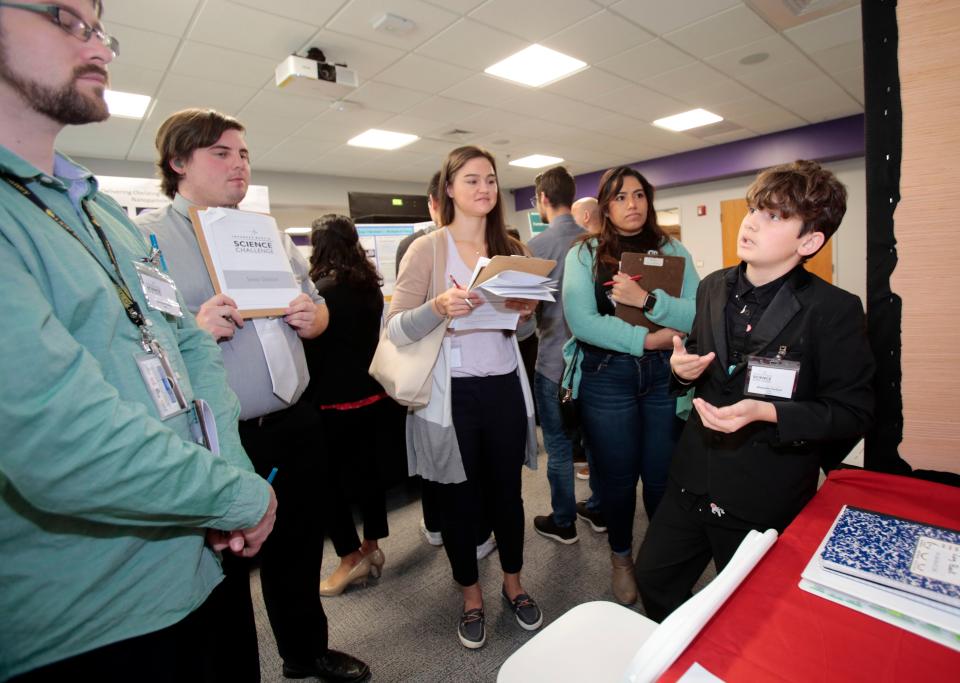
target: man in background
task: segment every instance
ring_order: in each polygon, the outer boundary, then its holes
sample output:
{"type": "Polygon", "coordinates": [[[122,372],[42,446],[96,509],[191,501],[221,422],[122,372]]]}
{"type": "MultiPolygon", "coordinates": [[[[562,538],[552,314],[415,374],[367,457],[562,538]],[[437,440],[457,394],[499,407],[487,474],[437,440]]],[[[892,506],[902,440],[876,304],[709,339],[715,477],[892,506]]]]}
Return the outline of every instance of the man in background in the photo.
{"type": "Polygon", "coordinates": [[[564,167],[556,167],[539,174],[535,179],[536,204],[542,221],[549,227],[529,241],[528,245],[535,257],[556,260],[556,265],[549,275],[560,283],[555,302],[544,302],[538,318],[539,348],[535,371],[534,390],[547,457],[547,473],[551,494],[552,513],[534,517],[534,526],[537,533],[564,544],[573,544],[579,540],[575,523],[578,514],[588,521],[594,529],[605,530],[598,512],[589,510],[586,503],[576,504],[573,459],[574,443],[564,429],[561,418],[558,394],[564,371],[562,348],[571,335],[564,318],[562,298],[562,279],[566,254],[573,242],[585,233],[574,219],[570,210],[576,188],[574,179],[564,167]]]}
{"type": "Polygon", "coordinates": [[[602,222],[599,212],[598,203],[596,199],[592,197],[584,197],[574,202],[571,208],[572,215],[575,221],[588,232],[595,235],[600,232],[602,222]]]}
{"type": "MultiPolygon", "coordinates": [[[[307,400],[300,401],[309,379],[302,341],[322,334],[328,322],[328,311],[309,276],[309,265],[284,232],[279,235],[301,292],[289,304],[281,318],[244,320],[230,296],[215,293],[189,215],[190,207],[236,207],[246,195],[251,167],[242,123],[215,110],[189,109],[172,114],[159,128],[156,141],[162,189],[173,202],[164,208],[139,215],[136,222],[144,234],[155,236],[189,309],[196,313],[198,324],[219,342],[230,385],[240,398],[239,436],[258,473],[265,477],[277,468],[274,484],[281,506],[274,534],[262,552],[260,578],[266,609],[283,663],[283,675],[292,679],[313,676],[340,681],[360,680],[369,674],[367,665],[351,656],[328,648],[328,625],[318,594],[324,534],[321,506],[317,499],[324,447],[320,416],[307,400]]],[[[237,629],[235,658],[248,653],[247,670],[259,672],[255,624],[249,593],[248,565],[227,566],[228,579],[236,580],[236,610],[222,627],[237,629]]]]}
{"type": "Polygon", "coordinates": [[[117,203],[99,192],[92,173],[54,150],[55,138],[64,127],[105,120],[109,115],[104,97],[109,65],[120,49],[102,25],[100,0],[62,0],[55,5],[0,3],[0,280],[6,293],[0,302],[4,324],[0,330],[0,431],[4,439],[0,462],[0,681],[136,681],[217,680],[216,667],[235,653],[214,647],[224,597],[217,551],[254,556],[272,529],[277,503],[270,486],[253,472],[237,436],[238,401],[227,385],[217,346],[179,302],[165,311],[149,307],[145,291],[153,269],[150,249],[117,203]],[[196,442],[194,400],[208,402],[219,438],[219,458],[196,442]]]}

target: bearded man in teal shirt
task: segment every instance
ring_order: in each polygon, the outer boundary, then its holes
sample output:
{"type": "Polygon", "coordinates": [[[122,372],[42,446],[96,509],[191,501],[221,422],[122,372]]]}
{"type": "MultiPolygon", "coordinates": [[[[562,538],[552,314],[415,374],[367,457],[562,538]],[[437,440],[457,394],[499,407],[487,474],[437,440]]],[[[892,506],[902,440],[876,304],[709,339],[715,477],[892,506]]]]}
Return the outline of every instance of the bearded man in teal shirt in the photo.
{"type": "Polygon", "coordinates": [[[277,502],[269,485],[254,474],[237,436],[238,402],[226,383],[218,348],[180,302],[180,316],[148,306],[137,265],[150,257],[150,249],[116,203],[99,192],[92,173],[53,150],[55,138],[65,125],[102,121],[109,115],[103,97],[108,67],[120,48],[100,23],[100,0],[62,0],[57,4],[0,2],[0,283],[3,287],[0,334],[0,435],[0,587],[0,680],[203,680],[210,659],[230,656],[209,646],[211,613],[221,575],[217,551],[253,556],[272,529],[277,502]],[[219,457],[196,443],[194,399],[206,399],[219,437],[219,457]]]}

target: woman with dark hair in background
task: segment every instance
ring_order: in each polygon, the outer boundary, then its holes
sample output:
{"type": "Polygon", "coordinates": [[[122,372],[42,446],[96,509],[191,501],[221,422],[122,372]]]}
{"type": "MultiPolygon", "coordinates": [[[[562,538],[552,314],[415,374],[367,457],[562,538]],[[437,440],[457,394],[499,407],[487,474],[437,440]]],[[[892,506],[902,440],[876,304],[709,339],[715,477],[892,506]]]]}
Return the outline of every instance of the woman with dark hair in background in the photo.
{"type": "Polygon", "coordinates": [[[327,214],[313,222],[311,237],[310,275],[330,310],[330,324],[324,334],[305,345],[311,380],[309,387],[310,397],[321,413],[327,458],[323,489],[319,494],[327,511],[329,534],[341,563],[320,585],[320,595],[337,596],[350,584],[365,583],[369,575],[379,576],[386,559],[377,542],[388,535],[385,495],[378,460],[395,448],[383,437],[393,432],[386,427],[390,405],[382,388],[367,372],[378,341],[384,301],[380,287],[382,279],[361,245],[354,223],[343,215],[327,214]],[[363,542],[358,538],[351,509],[351,499],[358,501],[363,522],[363,542]]]}
{"type": "Polygon", "coordinates": [[[670,460],[679,434],[680,421],[676,417],[676,401],[669,392],[672,336],[689,332],[695,312],[695,298],[699,277],[688,251],[659,228],[653,203],[654,189],[639,172],[626,166],[608,170],[601,178],[597,201],[602,223],[599,234],[585,234],[567,253],[563,286],[563,304],[566,321],[574,336],[564,349],[568,364],[574,363],[574,395],[578,397],[583,430],[593,458],[592,473],[600,485],[612,556],[612,586],[615,597],[623,604],[635,603],[638,593],[633,570],[632,549],[637,483],[642,478],[644,507],[651,518],[665,491],[670,460]],[[621,253],[653,251],[686,259],[681,297],[672,297],[659,289],[651,292],[618,270],[621,253]],[[664,327],[654,332],[616,317],[615,305],[641,307],[649,320],[664,327]]]}
{"type": "MultiPolygon", "coordinates": [[[[503,573],[502,593],[522,629],[534,630],[542,624],[542,612],[521,586],[520,573],[523,562],[524,513],[521,495],[521,469],[524,464],[535,466],[537,448],[532,400],[514,332],[497,329],[447,330],[433,373],[429,405],[409,411],[407,419],[408,473],[422,476],[425,487],[431,487],[442,512],[442,537],[455,580],[463,590],[463,609],[458,628],[459,639],[466,648],[480,648],[485,642],[484,602],[478,578],[476,550],[477,520],[485,514],[494,529],[503,573]]],[[[470,315],[476,307],[487,305],[476,292],[463,290],[480,257],[525,253],[523,245],[506,234],[494,159],[487,151],[470,146],[452,150],[442,166],[440,182],[441,228],[412,243],[402,263],[387,320],[388,335],[397,346],[414,343],[451,319],[470,315]]],[[[512,300],[507,305],[520,312],[520,330],[530,326],[536,301],[512,300]]]]}

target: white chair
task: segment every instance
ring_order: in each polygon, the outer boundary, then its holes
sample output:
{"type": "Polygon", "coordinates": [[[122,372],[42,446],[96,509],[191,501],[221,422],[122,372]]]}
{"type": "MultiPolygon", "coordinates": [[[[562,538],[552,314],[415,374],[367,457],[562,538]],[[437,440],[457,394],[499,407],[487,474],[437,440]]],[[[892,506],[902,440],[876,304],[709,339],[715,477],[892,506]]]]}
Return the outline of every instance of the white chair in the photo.
{"type": "Polygon", "coordinates": [[[697,593],[659,624],[627,608],[611,602],[599,601],[578,605],[547,626],[506,660],[498,672],[498,683],[525,683],[529,681],[572,681],[644,683],[654,681],[666,671],[776,541],[777,531],[770,529],[765,532],[749,531],[728,564],[713,581],[697,593]]]}

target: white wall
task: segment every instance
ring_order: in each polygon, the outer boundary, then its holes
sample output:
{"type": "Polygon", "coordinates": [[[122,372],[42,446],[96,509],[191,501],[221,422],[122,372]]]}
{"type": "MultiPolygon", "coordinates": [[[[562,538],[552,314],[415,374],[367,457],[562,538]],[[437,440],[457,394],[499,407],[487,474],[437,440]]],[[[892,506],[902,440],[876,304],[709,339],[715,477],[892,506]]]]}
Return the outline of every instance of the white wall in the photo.
{"type": "MultiPolygon", "coordinates": [[[[658,210],[679,209],[683,242],[694,258],[698,272],[702,277],[722,267],[722,233],[720,221],[720,201],[730,199],[743,198],[755,174],[662,190],[656,193],[655,205],[658,210]],[[706,205],[706,216],[697,216],[697,205],[706,205]]],[[[864,158],[824,163],[846,185],[848,192],[847,211],[841,226],[833,238],[834,284],[859,296],[866,306],[866,195],[864,158]]],[[[527,211],[515,212],[513,196],[505,191],[505,210],[507,223],[519,228],[525,239],[529,237],[527,211]]]]}
{"type": "MultiPolygon", "coordinates": [[[[251,183],[268,186],[271,207],[316,209],[318,214],[332,212],[348,214],[347,195],[348,191],[382,192],[425,195],[429,177],[424,178],[423,183],[417,183],[331,176],[263,171],[253,169],[251,183]]],[[[151,163],[89,158],[80,158],[76,160],[91,169],[95,174],[134,177],[155,177],[155,168],[151,163]]]]}

